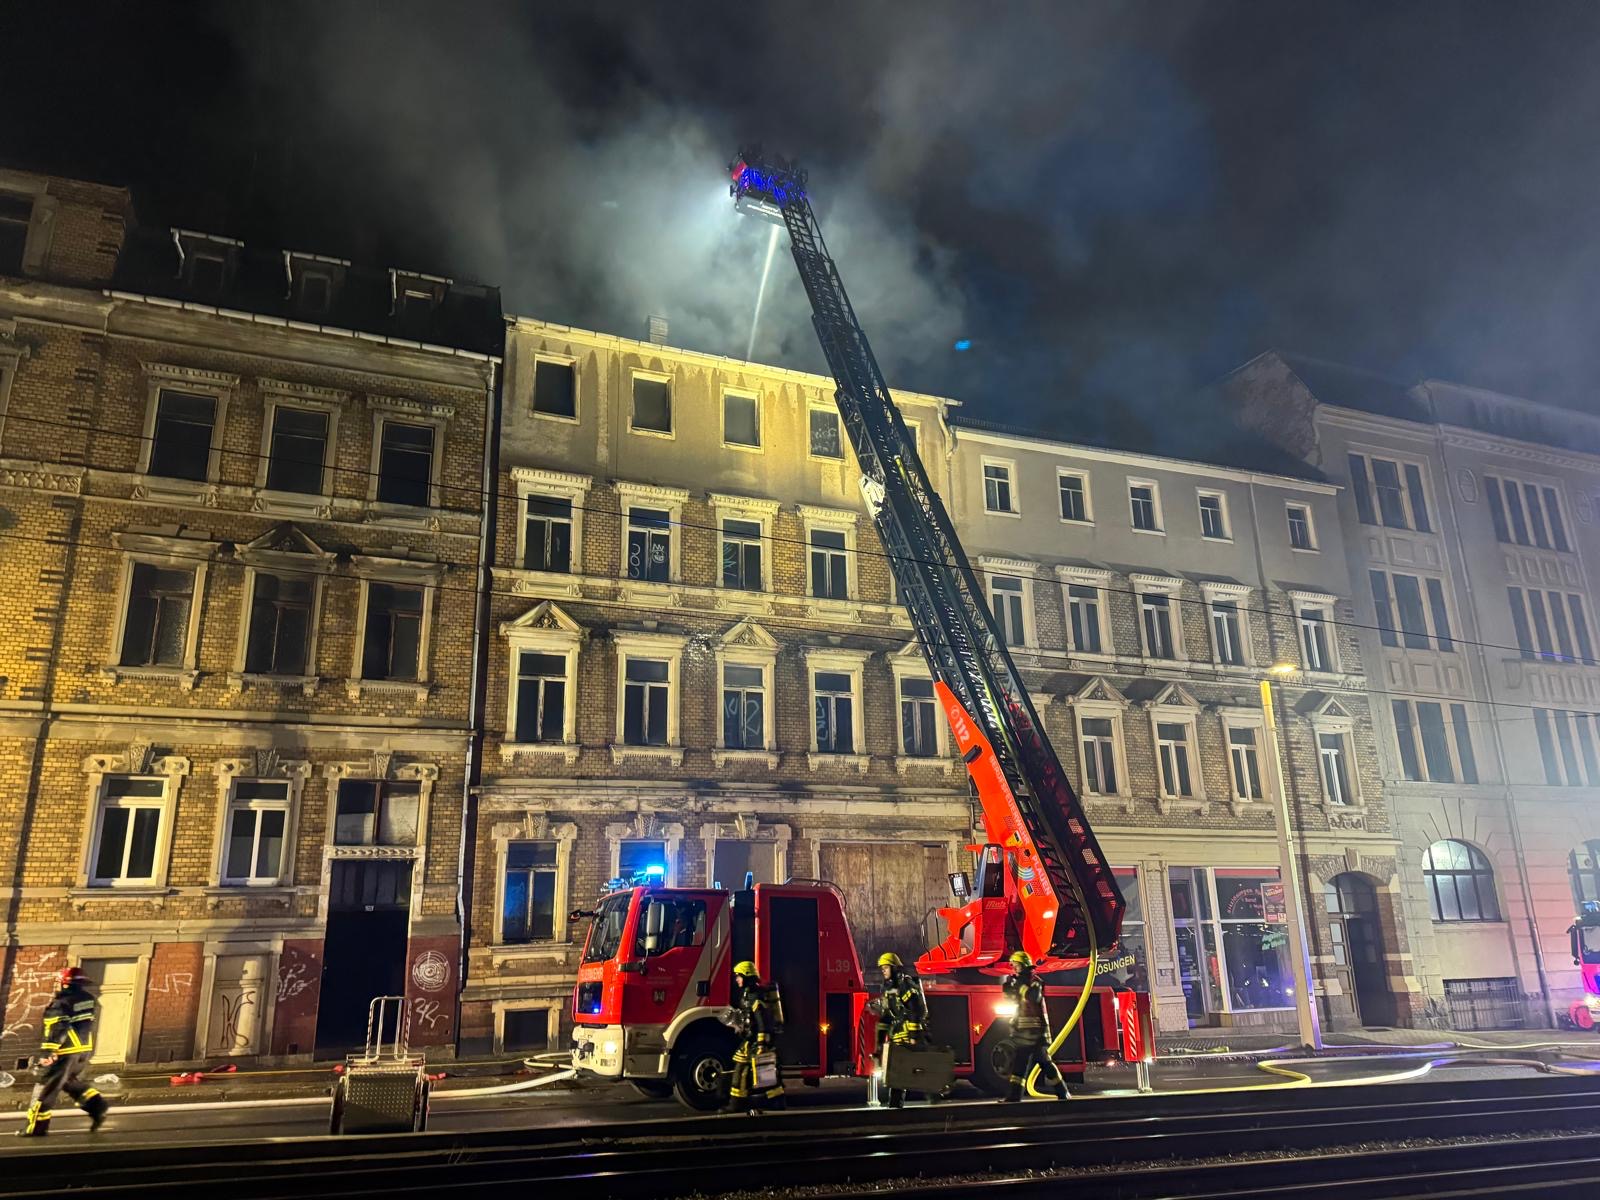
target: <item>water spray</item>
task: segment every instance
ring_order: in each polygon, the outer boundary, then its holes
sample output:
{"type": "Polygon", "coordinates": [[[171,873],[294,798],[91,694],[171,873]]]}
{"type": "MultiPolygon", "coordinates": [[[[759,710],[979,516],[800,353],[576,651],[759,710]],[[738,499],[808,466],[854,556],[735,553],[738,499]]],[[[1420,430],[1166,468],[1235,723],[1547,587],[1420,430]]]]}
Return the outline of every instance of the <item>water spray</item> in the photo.
{"type": "Polygon", "coordinates": [[[773,225],[770,230],[769,239],[755,305],[746,357],[747,362],[752,359],[757,330],[765,293],[778,239],[779,229],[778,225],[773,225]]]}

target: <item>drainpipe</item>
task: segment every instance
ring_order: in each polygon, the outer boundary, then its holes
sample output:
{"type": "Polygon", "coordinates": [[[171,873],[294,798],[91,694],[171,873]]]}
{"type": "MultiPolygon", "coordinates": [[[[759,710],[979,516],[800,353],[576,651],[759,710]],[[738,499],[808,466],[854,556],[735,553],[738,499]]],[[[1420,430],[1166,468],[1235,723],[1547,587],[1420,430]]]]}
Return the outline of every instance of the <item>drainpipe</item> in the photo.
{"type": "MultiPolygon", "coordinates": [[[[1525,911],[1534,964],[1549,1027],[1557,1028],[1556,1017],[1543,955],[1518,809],[1509,779],[1509,762],[1499,721],[1489,721],[1495,752],[1502,769],[1501,791],[1506,808],[1518,868],[1517,873],[1525,911]]],[[[1459,522],[1452,520],[1454,541],[1462,567],[1462,579],[1469,610],[1473,615],[1473,635],[1479,634],[1470,564],[1461,535],[1459,522]]],[[[1427,395],[1440,454],[1445,470],[1444,488],[1449,489],[1452,470],[1437,407],[1433,401],[1430,384],[1422,384],[1427,395]]],[[[1473,636],[1473,650],[1485,683],[1486,698],[1492,701],[1493,679],[1481,637],[1473,636]]],[[[1515,957],[1515,941],[1512,937],[1512,949],[1515,957]]]]}

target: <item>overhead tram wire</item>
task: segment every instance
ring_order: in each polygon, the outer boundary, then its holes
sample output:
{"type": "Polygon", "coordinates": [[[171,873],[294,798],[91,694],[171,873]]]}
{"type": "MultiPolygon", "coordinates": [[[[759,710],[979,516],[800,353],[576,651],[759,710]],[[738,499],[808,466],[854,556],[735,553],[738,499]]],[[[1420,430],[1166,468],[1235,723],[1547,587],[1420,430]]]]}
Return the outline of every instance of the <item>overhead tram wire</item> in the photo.
{"type": "MultiPolygon", "coordinates": [[[[1405,637],[1409,632],[1399,627],[1373,624],[1331,616],[1319,622],[1325,628],[1344,628],[1405,637]]],[[[1521,646],[1484,641],[1455,634],[1445,637],[1429,633],[1424,635],[1433,641],[1446,641],[1453,644],[1514,653],[1521,656],[1526,653],[1521,646]]],[[[523,498],[522,494],[472,486],[441,483],[435,485],[439,491],[461,492],[482,499],[492,496],[500,500],[516,502],[523,498]]],[[[912,557],[856,546],[846,548],[831,547],[829,552],[890,561],[925,562],[912,557]]],[[[366,468],[331,465],[310,460],[286,459],[296,465],[313,466],[339,474],[378,478],[382,473],[366,468]]],[[[1235,604],[1237,613],[1259,615],[1272,619],[1298,619],[1294,613],[1249,605],[1235,604]]],[[[6,418],[7,422],[22,421],[82,431],[84,427],[76,424],[11,413],[6,418]]],[[[581,505],[574,502],[571,506],[573,512],[620,519],[627,517],[624,510],[581,505]]],[[[720,535],[723,531],[720,525],[670,518],[664,523],[677,528],[698,530],[720,535]]],[[[758,540],[797,546],[809,551],[813,546],[806,539],[763,532],[758,540]]],[[[61,463],[63,468],[136,475],[140,473],[120,467],[109,467],[86,463],[61,463]]],[[[1136,589],[1116,587],[1101,583],[1091,584],[1099,593],[1139,598],[1147,594],[1136,589]]],[[[236,457],[268,461],[274,456],[257,451],[224,449],[219,450],[219,457],[236,457]]],[[[286,514],[279,519],[308,524],[350,524],[337,518],[293,517],[286,514]]],[[[96,430],[97,436],[109,436],[138,441],[153,441],[153,435],[96,430]]],[[[1014,573],[973,566],[976,575],[1015,578],[1014,573]]],[[[1205,606],[1208,601],[1172,596],[1171,600],[1176,606],[1194,605],[1205,606]]],[[[482,517],[479,510],[456,509],[437,510],[462,516],[482,517]]],[[[126,504],[125,498],[112,496],[88,496],[80,498],[126,504]]],[[[362,497],[340,497],[318,493],[330,501],[345,500],[352,503],[367,503],[362,497]]],[[[1205,582],[1182,576],[1171,576],[1175,581],[1203,586],[1205,582]]],[[[521,569],[514,564],[489,564],[496,570],[521,569]]],[[[240,513],[247,516],[271,521],[271,515],[256,513],[240,513]]],[[[148,507],[164,507],[160,502],[146,500],[139,502],[148,507]]],[[[395,528],[394,533],[423,532],[395,528]]],[[[1582,665],[1600,665],[1600,653],[1593,664],[1585,661],[1582,665]]],[[[1600,636],[1600,629],[1590,631],[1592,636],[1600,636]]],[[[1393,693],[1415,697],[1418,693],[1393,693]]],[[[206,481],[187,481],[202,485],[206,481]]],[[[231,485],[254,488],[253,485],[231,485]]],[[[1471,701],[1475,703],[1491,703],[1487,701],[1471,701]]],[[[382,528],[381,524],[367,527],[382,528]]],[[[750,497],[753,502],[762,498],[750,497]]]]}

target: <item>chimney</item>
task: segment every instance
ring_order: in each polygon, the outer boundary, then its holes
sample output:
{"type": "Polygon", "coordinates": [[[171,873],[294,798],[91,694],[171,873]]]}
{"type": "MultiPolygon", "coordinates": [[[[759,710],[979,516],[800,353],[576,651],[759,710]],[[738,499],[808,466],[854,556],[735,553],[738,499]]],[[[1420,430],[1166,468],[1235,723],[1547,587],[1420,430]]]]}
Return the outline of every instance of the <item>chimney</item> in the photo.
{"type": "Polygon", "coordinates": [[[665,345],[668,341],[668,321],[666,317],[652,315],[648,317],[648,339],[652,344],[665,345]]]}

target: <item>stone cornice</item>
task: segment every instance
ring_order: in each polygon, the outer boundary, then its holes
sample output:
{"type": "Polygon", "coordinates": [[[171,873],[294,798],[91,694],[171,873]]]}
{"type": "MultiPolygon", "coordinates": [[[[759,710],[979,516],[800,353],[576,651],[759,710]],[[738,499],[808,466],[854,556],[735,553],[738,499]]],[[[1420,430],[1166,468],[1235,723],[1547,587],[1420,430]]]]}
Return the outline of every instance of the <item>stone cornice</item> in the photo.
{"type": "Polygon", "coordinates": [[[141,367],[145,374],[154,381],[231,391],[238,388],[239,376],[235,374],[182,366],[158,362],[141,362],[141,367]]]}

